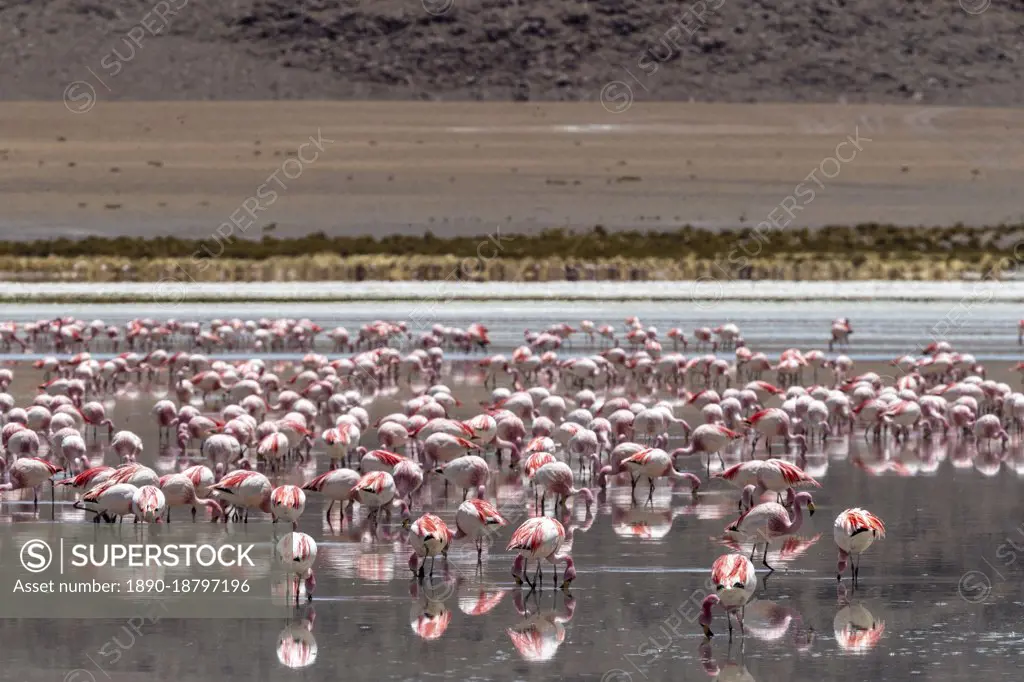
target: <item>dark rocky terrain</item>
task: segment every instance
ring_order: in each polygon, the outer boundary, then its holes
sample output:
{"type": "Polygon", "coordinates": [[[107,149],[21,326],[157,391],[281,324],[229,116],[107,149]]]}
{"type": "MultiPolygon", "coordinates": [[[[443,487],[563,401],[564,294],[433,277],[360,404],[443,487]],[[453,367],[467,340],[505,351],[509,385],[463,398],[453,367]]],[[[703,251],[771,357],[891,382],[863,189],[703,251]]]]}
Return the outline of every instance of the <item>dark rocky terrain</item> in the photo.
{"type": "Polygon", "coordinates": [[[0,99],[60,99],[69,82],[96,78],[109,90],[103,99],[368,99],[595,100],[607,84],[618,80],[631,86],[637,100],[876,102],[909,102],[1014,106],[1024,102],[1024,1],[997,0],[975,15],[989,0],[922,0],[892,3],[870,0],[698,0],[693,3],[662,0],[338,0],[116,0],[0,0],[0,99]]]}

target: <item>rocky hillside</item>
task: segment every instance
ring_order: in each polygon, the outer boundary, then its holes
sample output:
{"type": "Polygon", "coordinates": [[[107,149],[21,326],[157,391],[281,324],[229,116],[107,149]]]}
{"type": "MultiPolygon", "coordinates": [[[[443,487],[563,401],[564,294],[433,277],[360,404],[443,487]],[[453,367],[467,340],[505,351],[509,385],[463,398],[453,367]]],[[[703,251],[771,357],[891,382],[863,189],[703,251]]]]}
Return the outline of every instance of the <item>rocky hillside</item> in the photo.
{"type": "Polygon", "coordinates": [[[0,99],[60,99],[70,81],[84,80],[104,89],[104,99],[384,99],[597,100],[603,90],[612,104],[630,93],[638,100],[920,102],[948,104],[1016,105],[1024,103],[1024,4],[1018,0],[911,0],[895,3],[866,0],[581,0],[165,0],[0,0],[0,99]]]}

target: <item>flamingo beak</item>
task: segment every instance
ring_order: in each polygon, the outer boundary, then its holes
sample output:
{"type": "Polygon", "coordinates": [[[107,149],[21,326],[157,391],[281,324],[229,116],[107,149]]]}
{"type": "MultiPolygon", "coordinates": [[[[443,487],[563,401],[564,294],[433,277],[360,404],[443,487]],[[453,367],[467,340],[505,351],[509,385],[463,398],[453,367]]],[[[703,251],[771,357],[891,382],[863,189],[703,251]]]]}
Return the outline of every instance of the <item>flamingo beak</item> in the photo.
{"type": "Polygon", "coordinates": [[[815,512],[815,506],[813,502],[809,502],[808,505],[809,515],[813,516],[815,512]]]}
{"type": "Polygon", "coordinates": [[[710,639],[714,637],[714,633],[710,629],[709,625],[702,624],[703,631],[706,638],[710,639]]]}
{"type": "Polygon", "coordinates": [[[402,524],[402,528],[403,530],[407,530],[411,527],[411,523],[410,519],[407,518],[403,520],[402,524]]]}

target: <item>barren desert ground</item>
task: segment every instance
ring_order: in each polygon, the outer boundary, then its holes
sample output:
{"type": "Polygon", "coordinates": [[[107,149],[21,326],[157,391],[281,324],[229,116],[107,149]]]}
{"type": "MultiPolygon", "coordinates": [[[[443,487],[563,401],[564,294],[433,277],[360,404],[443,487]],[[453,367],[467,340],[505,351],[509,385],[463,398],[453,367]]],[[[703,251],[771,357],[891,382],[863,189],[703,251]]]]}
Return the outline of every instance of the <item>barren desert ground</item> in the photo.
{"type": "Polygon", "coordinates": [[[85,98],[69,103],[85,113],[73,113],[60,102],[0,103],[0,239],[90,235],[173,235],[203,238],[236,215],[236,235],[259,237],[271,222],[276,236],[294,236],[322,230],[332,234],[387,233],[483,234],[495,224],[530,233],[548,227],[669,229],[680,225],[739,226],[787,215],[777,209],[803,185],[793,226],[881,222],[918,225],[981,225],[1022,220],[1018,191],[1024,180],[1024,110],[883,105],[633,104],[614,92],[605,103],[583,103],[107,102],[100,92],[94,106],[85,98]],[[246,201],[253,210],[254,220],[239,211],[246,201]]]}

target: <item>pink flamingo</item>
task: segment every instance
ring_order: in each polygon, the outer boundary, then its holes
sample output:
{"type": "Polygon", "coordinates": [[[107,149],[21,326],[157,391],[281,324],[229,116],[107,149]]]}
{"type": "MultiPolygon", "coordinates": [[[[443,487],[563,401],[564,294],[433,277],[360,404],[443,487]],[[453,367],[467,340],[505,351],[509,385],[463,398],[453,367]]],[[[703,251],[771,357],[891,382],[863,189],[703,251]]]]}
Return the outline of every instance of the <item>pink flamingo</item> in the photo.
{"type": "Polygon", "coordinates": [[[780,494],[798,486],[805,485],[821,487],[815,479],[804,472],[799,466],[777,459],[769,460],[754,460],[736,464],[715,476],[721,478],[741,488],[751,485],[757,486],[761,491],[769,490],[780,494]]]}
{"type": "Polygon", "coordinates": [[[656,448],[650,448],[641,451],[621,461],[619,471],[626,471],[630,472],[632,491],[634,495],[636,484],[641,476],[646,476],[649,480],[649,495],[646,502],[653,502],[653,494],[655,486],[655,478],[664,477],[677,481],[686,481],[690,483],[692,492],[696,494],[702,482],[695,474],[678,472],[674,467],[671,456],[663,450],[656,448]]]}
{"type": "Polygon", "coordinates": [[[832,322],[831,331],[831,337],[829,341],[829,352],[832,352],[835,344],[837,343],[841,346],[848,346],[849,342],[849,337],[853,332],[852,326],[848,318],[839,318],[832,322]]]}
{"type": "Polygon", "coordinates": [[[579,495],[585,502],[587,511],[589,512],[595,499],[592,491],[587,488],[575,488],[572,470],[566,463],[554,461],[543,465],[536,470],[533,476],[533,482],[542,488],[541,507],[543,512],[545,498],[548,493],[555,495],[555,504],[556,510],[569,497],[579,495]]]}
{"type": "Polygon", "coordinates": [[[837,515],[834,525],[834,539],[838,548],[837,581],[841,581],[849,559],[852,580],[856,586],[859,577],[860,557],[873,543],[876,538],[880,539],[885,537],[885,526],[881,519],[866,510],[858,508],[850,508],[837,515]]]}
{"type": "Polygon", "coordinates": [[[167,513],[166,519],[170,523],[170,511],[172,507],[190,507],[193,523],[196,521],[197,510],[202,507],[211,511],[212,520],[216,523],[223,514],[223,510],[217,501],[210,499],[199,499],[192,477],[184,473],[177,473],[163,476],[159,479],[160,489],[163,493],[166,501],[167,513]]]}
{"type": "MultiPolygon", "coordinates": [[[[721,455],[721,451],[733,441],[742,437],[743,435],[727,428],[722,424],[702,424],[693,429],[691,442],[688,446],[674,450],[671,454],[671,459],[683,455],[717,454],[723,467],[725,466],[724,460],[721,455]]],[[[708,472],[710,476],[710,456],[708,462],[708,472]]]]}
{"type": "Polygon", "coordinates": [[[385,508],[392,503],[397,494],[397,489],[393,477],[387,471],[373,471],[364,474],[352,488],[352,492],[361,505],[365,506],[370,510],[371,518],[375,520],[380,509],[385,508]]]}
{"type": "Polygon", "coordinates": [[[794,440],[800,443],[802,452],[806,452],[807,448],[806,439],[803,434],[798,434],[793,431],[789,416],[782,408],[767,408],[756,413],[744,421],[745,425],[753,429],[756,433],[752,444],[751,457],[756,449],[757,441],[762,434],[766,439],[766,450],[770,455],[771,449],[771,439],[775,436],[783,436],[788,450],[789,441],[794,440]]]}
{"type": "Polygon", "coordinates": [[[244,509],[244,522],[248,522],[249,509],[257,509],[269,514],[271,510],[270,505],[270,497],[272,486],[268,478],[264,475],[258,472],[240,469],[229,473],[209,489],[218,499],[222,499],[236,509],[233,515],[237,518],[244,509]]]}
{"type": "Polygon", "coordinates": [[[331,501],[325,514],[329,520],[331,510],[336,502],[347,503],[350,509],[356,498],[353,489],[360,480],[360,474],[353,470],[345,468],[336,468],[328,471],[316,477],[302,486],[302,490],[321,493],[331,501]]]}
{"type": "Polygon", "coordinates": [[[706,637],[710,639],[714,634],[710,628],[712,620],[711,609],[717,605],[725,609],[731,639],[733,631],[732,619],[734,615],[743,634],[743,612],[747,603],[753,598],[757,585],[756,573],[753,565],[747,557],[741,554],[727,554],[721,556],[713,563],[711,579],[717,593],[708,596],[703,601],[699,621],[706,637]]]}
{"type": "Polygon", "coordinates": [[[292,485],[282,485],[272,490],[270,500],[271,513],[275,523],[279,520],[291,522],[293,531],[297,530],[298,521],[305,508],[305,494],[300,487],[292,485]]]}
{"type": "Polygon", "coordinates": [[[38,512],[38,487],[47,481],[51,481],[51,508],[54,519],[55,517],[54,488],[52,476],[64,470],[47,461],[33,457],[20,457],[9,467],[9,482],[0,485],[0,491],[10,491],[30,488],[33,492],[33,510],[38,512]]]}
{"type": "Polygon", "coordinates": [[[425,560],[427,556],[431,558],[430,576],[433,576],[434,563],[438,554],[444,555],[447,560],[447,553],[453,538],[453,532],[441,518],[432,514],[425,514],[410,524],[407,519],[403,524],[403,528],[410,529],[409,542],[413,550],[409,560],[409,566],[413,573],[422,581],[425,576],[425,560]]]}
{"type": "Polygon", "coordinates": [[[112,438],[110,442],[111,450],[125,463],[132,463],[136,461],[137,455],[143,451],[143,441],[138,435],[130,431],[118,431],[112,438]]]}
{"type": "Polygon", "coordinates": [[[793,503],[795,512],[792,520],[782,504],[770,502],[757,505],[741,515],[734,523],[726,529],[730,532],[736,532],[755,539],[751,555],[763,539],[765,546],[762,564],[771,571],[775,570],[766,562],[770,539],[797,533],[803,523],[803,506],[808,508],[809,514],[813,516],[815,509],[812,496],[806,492],[800,492],[795,495],[793,503]]]}
{"type": "Polygon", "coordinates": [[[487,461],[477,455],[466,455],[452,460],[443,466],[436,468],[434,472],[443,476],[446,482],[464,490],[463,501],[467,497],[470,489],[475,489],[478,499],[483,499],[486,493],[486,486],[489,480],[490,472],[487,461]]]}
{"type": "MultiPolygon", "coordinates": [[[[541,585],[542,576],[541,559],[546,559],[554,565],[565,562],[562,589],[567,590],[570,584],[577,576],[573,560],[569,555],[556,556],[566,537],[565,530],[561,523],[551,517],[534,517],[523,523],[513,534],[505,551],[517,551],[517,556],[513,563],[512,574],[517,585],[521,585],[524,581],[531,586],[531,591],[541,585]],[[538,564],[535,580],[531,582],[525,573],[530,559],[537,560],[538,564]]],[[[557,568],[555,574],[555,582],[557,585],[557,568]]]]}
{"type": "Polygon", "coordinates": [[[994,414],[987,414],[978,418],[973,424],[974,433],[979,442],[997,438],[1001,440],[1003,449],[1006,449],[1009,436],[1000,423],[999,418],[994,414]]]}
{"type": "Polygon", "coordinates": [[[99,402],[93,401],[83,405],[80,411],[83,419],[86,424],[93,426],[94,430],[94,439],[96,436],[96,429],[101,426],[106,426],[108,430],[108,440],[113,438],[114,424],[106,415],[106,410],[103,404],[99,402]]]}
{"type": "Polygon", "coordinates": [[[482,562],[483,539],[498,528],[507,525],[507,521],[503,518],[494,505],[486,500],[478,499],[471,499],[463,502],[456,511],[456,525],[457,531],[455,539],[467,537],[474,540],[478,555],[478,565],[482,562]]]}

